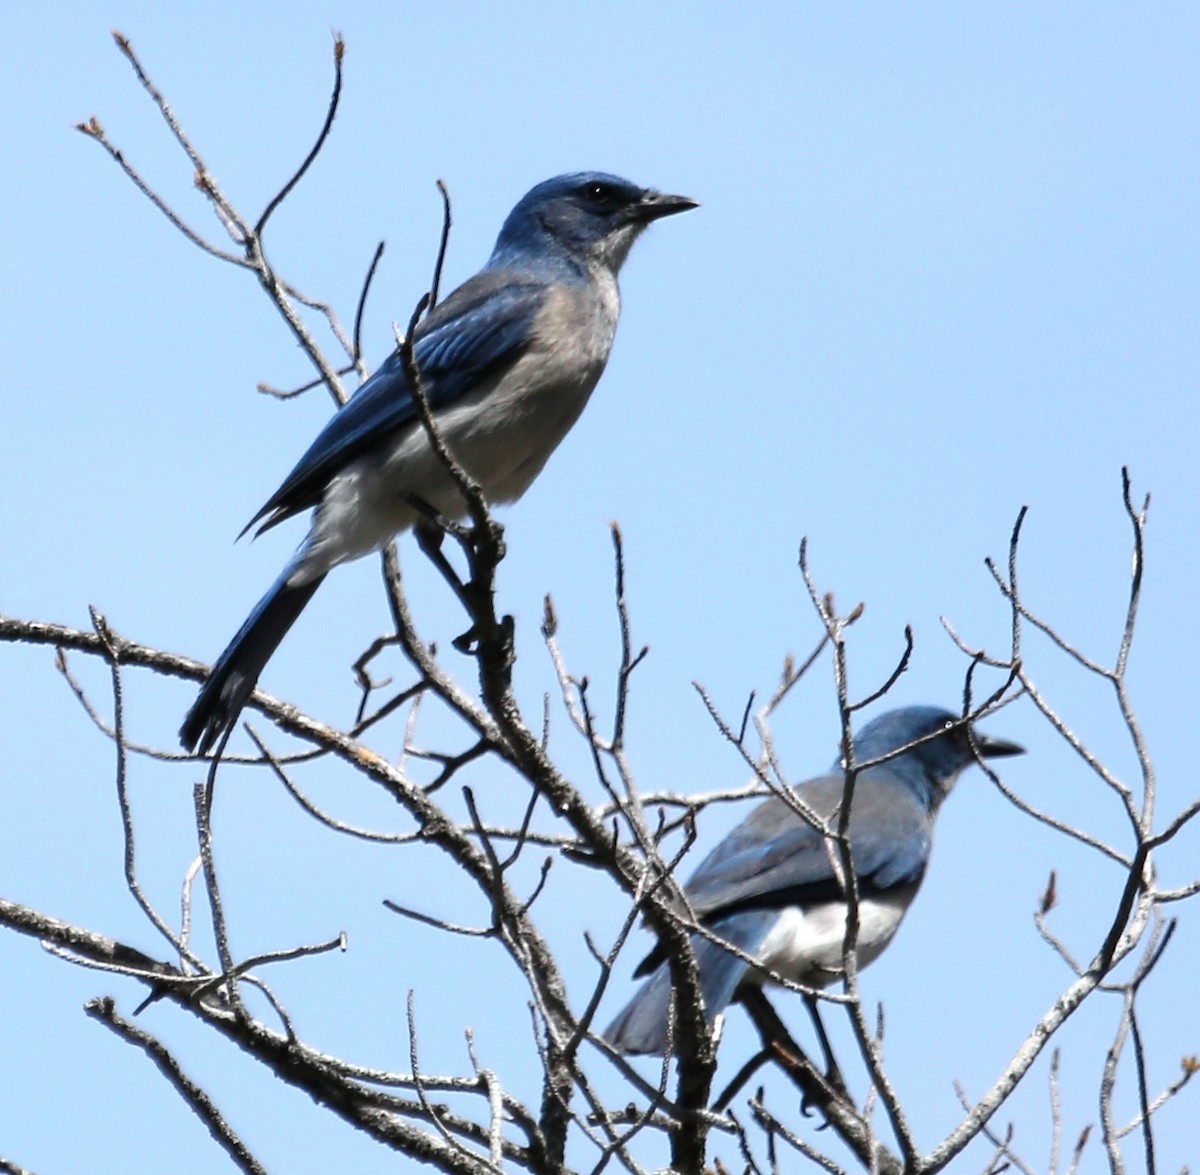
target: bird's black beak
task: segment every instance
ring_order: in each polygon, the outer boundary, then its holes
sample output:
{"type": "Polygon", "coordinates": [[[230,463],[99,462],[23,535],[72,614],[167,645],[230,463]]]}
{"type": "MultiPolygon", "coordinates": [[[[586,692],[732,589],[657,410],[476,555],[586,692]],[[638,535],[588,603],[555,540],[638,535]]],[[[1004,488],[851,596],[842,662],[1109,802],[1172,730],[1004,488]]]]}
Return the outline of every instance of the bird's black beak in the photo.
{"type": "Polygon", "coordinates": [[[646,223],[698,207],[698,201],[683,196],[667,194],[648,189],[642,195],[641,199],[631,210],[635,218],[646,223]]]}
{"type": "Polygon", "coordinates": [[[983,735],[974,731],[974,739],[975,745],[980,755],[985,758],[993,758],[1019,755],[1025,753],[1025,748],[1016,743],[983,735]]]}

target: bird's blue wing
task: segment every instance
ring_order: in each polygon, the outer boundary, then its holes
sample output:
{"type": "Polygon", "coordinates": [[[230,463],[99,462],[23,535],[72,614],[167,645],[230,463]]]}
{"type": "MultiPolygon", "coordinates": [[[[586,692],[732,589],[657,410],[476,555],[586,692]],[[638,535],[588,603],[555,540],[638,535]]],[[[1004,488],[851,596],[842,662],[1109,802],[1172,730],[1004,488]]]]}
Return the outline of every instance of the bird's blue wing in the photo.
{"type": "MultiPolygon", "coordinates": [[[[529,344],[535,320],[547,296],[547,284],[501,271],[484,271],[465,283],[423,321],[416,332],[414,351],[423,386],[432,409],[450,404],[517,359],[529,344]]],[[[362,453],[415,422],[416,411],[404,365],[397,350],[359,389],[351,399],[332,417],[278,489],[247,525],[246,531],[261,521],[260,531],[318,504],[332,477],[362,453]]]]}
{"type": "MultiPolygon", "coordinates": [[[[760,805],[711,852],[685,887],[696,914],[708,917],[733,909],[766,906],[798,905],[802,907],[839,898],[843,895],[824,838],[781,800],[773,797],[760,805]]],[[[860,890],[865,895],[918,881],[923,874],[930,846],[930,819],[906,788],[894,786],[882,776],[887,767],[861,774],[856,784],[849,834],[860,890]]],[[[843,797],[844,781],[840,773],[812,780],[799,788],[800,797],[820,816],[830,818],[843,797]]]]}

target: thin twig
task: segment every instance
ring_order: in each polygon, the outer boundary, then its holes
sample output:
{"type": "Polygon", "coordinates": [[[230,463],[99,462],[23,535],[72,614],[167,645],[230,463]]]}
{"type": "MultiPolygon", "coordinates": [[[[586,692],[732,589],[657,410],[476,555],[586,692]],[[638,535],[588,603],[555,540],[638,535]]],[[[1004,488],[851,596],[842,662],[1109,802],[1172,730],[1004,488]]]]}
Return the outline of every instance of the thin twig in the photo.
{"type": "Polygon", "coordinates": [[[335,73],[333,89],[328,103],[326,116],[313,147],[291,177],[268,203],[254,227],[254,235],[261,238],[268,220],[301,180],[323,147],[330,133],[338,108],[342,86],[345,43],[340,34],[335,34],[334,47],[334,59],[335,73]]]}

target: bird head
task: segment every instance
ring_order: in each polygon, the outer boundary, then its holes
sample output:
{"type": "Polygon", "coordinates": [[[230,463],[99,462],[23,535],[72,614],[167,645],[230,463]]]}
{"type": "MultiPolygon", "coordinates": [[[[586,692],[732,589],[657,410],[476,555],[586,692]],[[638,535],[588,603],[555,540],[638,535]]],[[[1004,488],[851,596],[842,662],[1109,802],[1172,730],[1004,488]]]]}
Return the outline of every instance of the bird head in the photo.
{"type": "MultiPolygon", "coordinates": [[[[891,772],[928,795],[935,808],[949,793],[961,772],[976,761],[976,757],[993,758],[1023,754],[1025,749],[1018,744],[984,735],[947,710],[927,706],[912,706],[886,712],[865,726],[854,740],[855,761],[860,763],[896,753],[913,742],[918,744],[890,759],[882,769],[891,772]]],[[[843,767],[839,760],[834,769],[843,767]]]]}
{"type": "Polygon", "coordinates": [[[506,219],[498,238],[492,264],[555,246],[579,263],[603,265],[614,273],[621,267],[635,239],[651,221],[697,207],[697,201],[640,187],[616,176],[600,172],[579,172],[556,177],[538,184],[521,199],[506,219]]]}

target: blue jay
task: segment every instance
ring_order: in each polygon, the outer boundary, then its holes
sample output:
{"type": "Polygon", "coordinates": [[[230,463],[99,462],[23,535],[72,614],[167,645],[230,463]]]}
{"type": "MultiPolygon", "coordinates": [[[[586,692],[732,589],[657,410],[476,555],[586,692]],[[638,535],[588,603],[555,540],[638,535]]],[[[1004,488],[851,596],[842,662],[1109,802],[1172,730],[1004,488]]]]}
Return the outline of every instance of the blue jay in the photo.
{"type": "MultiPolygon", "coordinates": [[[[645,189],[610,174],[587,172],[559,176],[535,186],[509,213],[487,265],[427,315],[415,332],[414,356],[426,395],[449,449],[493,503],[514,501],[525,492],[584,408],[606,365],[620,313],[617,275],[635,239],[652,221],[696,207],[695,200],[645,189]]],[[[331,568],[381,548],[395,534],[416,524],[429,508],[451,518],[463,515],[466,506],[433,450],[418,418],[400,354],[395,352],[326,425],[286,479],[241,533],[259,524],[258,534],[307,509],[315,509],[306,539],[219,658],[180,728],[181,745],[204,754],[232,727],[272,654],[331,568]]]]}
{"type": "MultiPolygon", "coordinates": [[[[831,861],[832,844],[781,799],[773,796],[756,807],[705,859],[684,889],[695,916],[716,934],[782,977],[820,989],[842,975],[847,905],[831,861]]],[[[853,742],[856,764],[893,754],[918,739],[928,740],[856,775],[848,833],[859,893],[858,967],[871,963],[886,948],[919,888],[928,862],[935,816],[960,773],[979,756],[996,757],[1024,753],[1019,745],[973,733],[950,712],[920,705],[887,712],[869,723],[853,742]]],[[[652,975],[603,1035],[621,1053],[662,1055],[666,1048],[672,981],[661,951],[656,948],[634,974],[652,975]]],[[[707,1018],[712,1025],[735,998],[741,985],[761,985],[766,978],[743,960],[706,939],[693,936],[707,1018]]],[[[828,773],[798,786],[797,796],[835,831],[846,782],[840,759],[828,773]]]]}

